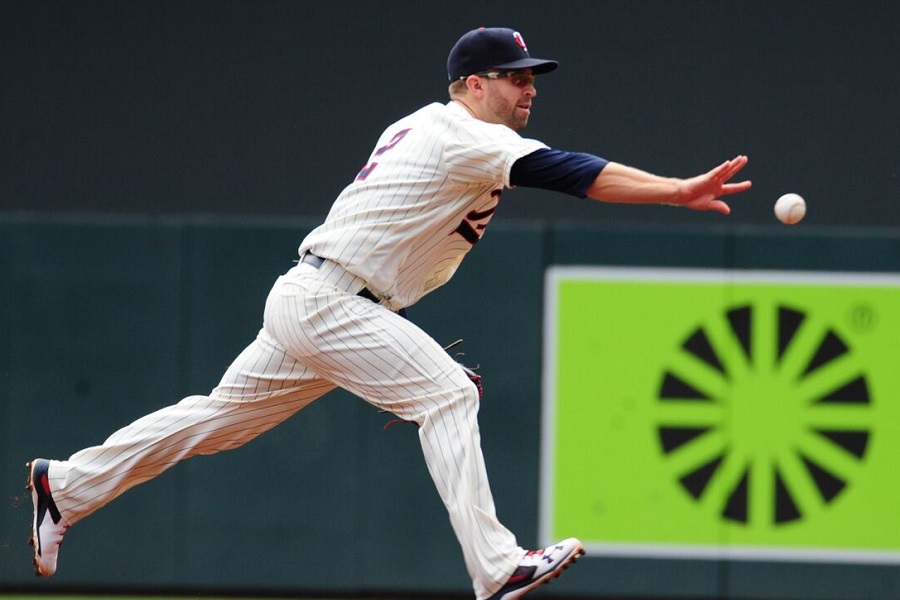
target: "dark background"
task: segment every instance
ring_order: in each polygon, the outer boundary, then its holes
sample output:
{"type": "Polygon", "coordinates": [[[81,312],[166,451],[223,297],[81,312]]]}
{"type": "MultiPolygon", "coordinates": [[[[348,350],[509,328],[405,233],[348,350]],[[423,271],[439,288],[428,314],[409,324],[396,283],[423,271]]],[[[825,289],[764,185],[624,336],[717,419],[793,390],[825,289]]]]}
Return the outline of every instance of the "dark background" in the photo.
{"type": "MultiPolygon", "coordinates": [[[[561,149],[587,151],[665,175],[690,176],[737,154],[748,154],[753,189],[736,200],[728,225],[775,225],[770,205],[788,190],[805,195],[810,209],[803,226],[894,227],[900,219],[893,192],[897,182],[900,3],[892,1],[564,1],[470,2],[425,0],[380,2],[158,1],[0,2],[0,211],[46,211],[89,214],[285,216],[322,218],[333,200],[364,163],[378,134],[392,121],[430,101],[446,101],[446,53],[461,33],[478,26],[509,26],[522,31],[533,55],[560,60],[562,68],[538,81],[539,96],[526,134],[561,149]]],[[[531,189],[504,195],[503,219],[596,219],[604,222],[723,223],[722,217],[660,207],[595,206],[591,203],[531,189]]]]}

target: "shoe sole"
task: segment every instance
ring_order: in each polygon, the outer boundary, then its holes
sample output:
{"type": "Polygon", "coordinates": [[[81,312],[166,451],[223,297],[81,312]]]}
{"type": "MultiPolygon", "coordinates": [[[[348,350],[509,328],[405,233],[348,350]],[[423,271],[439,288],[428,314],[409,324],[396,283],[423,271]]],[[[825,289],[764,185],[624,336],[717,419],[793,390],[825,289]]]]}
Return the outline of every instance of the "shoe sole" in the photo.
{"type": "Polygon", "coordinates": [[[501,600],[514,600],[543,585],[548,584],[561,576],[563,572],[576,562],[578,558],[585,555],[585,551],[582,545],[579,544],[571,554],[559,565],[554,570],[549,572],[531,584],[519,590],[517,590],[511,595],[504,596],[501,600]]]}
{"type": "Polygon", "coordinates": [[[36,577],[47,577],[51,575],[46,573],[42,570],[38,560],[38,554],[39,550],[36,527],[36,515],[38,504],[38,498],[33,479],[34,469],[34,460],[25,464],[28,469],[28,474],[26,482],[26,491],[31,493],[34,515],[32,520],[31,533],[28,543],[33,549],[33,553],[32,560],[36,577]]]}

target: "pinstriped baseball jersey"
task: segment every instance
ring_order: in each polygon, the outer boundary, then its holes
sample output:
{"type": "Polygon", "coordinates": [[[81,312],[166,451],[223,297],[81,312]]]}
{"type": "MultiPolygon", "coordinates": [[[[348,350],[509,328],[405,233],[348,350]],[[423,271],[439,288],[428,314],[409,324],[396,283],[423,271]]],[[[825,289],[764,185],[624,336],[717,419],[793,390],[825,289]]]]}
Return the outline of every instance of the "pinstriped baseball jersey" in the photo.
{"type": "Polygon", "coordinates": [[[516,160],[546,146],[539,141],[524,138],[504,125],[487,123],[473,117],[461,104],[452,101],[446,104],[432,103],[388,127],[380,138],[367,164],[338,197],[324,223],[309,234],[299,247],[301,254],[308,251],[341,264],[345,269],[363,279],[386,306],[396,309],[412,305],[421,297],[449,280],[467,253],[479,239],[497,207],[502,189],[509,186],[510,169],[516,160]]]}

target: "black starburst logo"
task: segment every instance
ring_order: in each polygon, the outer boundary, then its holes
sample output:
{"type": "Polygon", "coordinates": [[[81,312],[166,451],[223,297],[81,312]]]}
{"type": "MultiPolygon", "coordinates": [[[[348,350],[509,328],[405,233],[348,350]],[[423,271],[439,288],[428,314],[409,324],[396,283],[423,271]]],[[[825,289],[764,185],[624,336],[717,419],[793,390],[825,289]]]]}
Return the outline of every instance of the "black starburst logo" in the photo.
{"type": "Polygon", "coordinates": [[[834,329],[815,320],[801,310],[783,305],[761,303],[734,307],[688,334],[660,381],[658,437],[669,464],[686,494],[734,523],[780,525],[798,521],[810,511],[836,501],[848,488],[851,478],[863,463],[870,441],[870,387],[848,344],[834,329]]]}

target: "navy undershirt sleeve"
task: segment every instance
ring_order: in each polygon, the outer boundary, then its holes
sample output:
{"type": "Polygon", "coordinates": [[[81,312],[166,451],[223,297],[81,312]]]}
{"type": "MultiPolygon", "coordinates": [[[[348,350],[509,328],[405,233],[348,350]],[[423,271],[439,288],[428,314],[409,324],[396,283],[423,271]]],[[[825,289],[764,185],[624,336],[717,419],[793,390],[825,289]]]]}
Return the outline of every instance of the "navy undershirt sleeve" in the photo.
{"type": "Polygon", "coordinates": [[[514,186],[541,188],[560,192],[582,198],[586,197],[589,187],[609,161],[591,154],[570,152],[544,148],[533,152],[517,160],[513,165],[510,172],[510,183],[514,186]]]}

